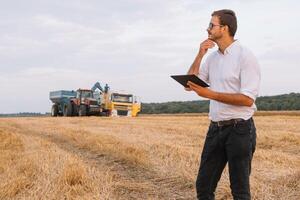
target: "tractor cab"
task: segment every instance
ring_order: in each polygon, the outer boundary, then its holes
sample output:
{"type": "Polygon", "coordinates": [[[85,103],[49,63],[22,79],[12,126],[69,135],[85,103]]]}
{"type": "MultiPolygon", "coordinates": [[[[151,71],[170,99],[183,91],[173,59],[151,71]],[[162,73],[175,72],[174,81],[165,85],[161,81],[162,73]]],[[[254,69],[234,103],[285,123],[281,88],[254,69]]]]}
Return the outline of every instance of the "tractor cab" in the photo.
{"type": "Polygon", "coordinates": [[[96,105],[98,104],[96,99],[94,98],[93,91],[88,89],[78,89],[76,92],[76,104],[79,105],[83,104],[88,105],[96,105]]]}

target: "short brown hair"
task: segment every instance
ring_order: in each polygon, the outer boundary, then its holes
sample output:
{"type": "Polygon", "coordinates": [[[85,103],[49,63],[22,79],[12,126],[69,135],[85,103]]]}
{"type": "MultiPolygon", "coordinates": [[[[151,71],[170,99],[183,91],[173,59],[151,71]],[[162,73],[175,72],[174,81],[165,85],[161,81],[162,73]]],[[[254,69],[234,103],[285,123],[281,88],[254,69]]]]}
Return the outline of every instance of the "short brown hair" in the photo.
{"type": "Polygon", "coordinates": [[[218,16],[221,25],[228,26],[229,30],[229,32],[230,36],[234,37],[235,34],[237,29],[237,19],[235,14],[234,11],[228,9],[224,9],[222,10],[214,11],[211,16],[218,16]]]}

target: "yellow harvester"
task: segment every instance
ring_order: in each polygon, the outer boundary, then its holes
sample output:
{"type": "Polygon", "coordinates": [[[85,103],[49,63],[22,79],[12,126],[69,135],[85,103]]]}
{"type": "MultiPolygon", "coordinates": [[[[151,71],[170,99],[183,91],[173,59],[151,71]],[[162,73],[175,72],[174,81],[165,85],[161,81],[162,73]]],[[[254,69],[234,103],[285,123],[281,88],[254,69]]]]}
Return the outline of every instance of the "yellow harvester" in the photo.
{"type": "Polygon", "coordinates": [[[102,88],[98,82],[97,82],[92,89],[93,90],[96,97],[98,97],[98,101],[101,106],[103,114],[104,112],[106,116],[123,116],[136,117],[141,110],[141,103],[139,102],[137,97],[130,94],[123,93],[117,92],[111,92],[107,84],[104,89],[104,91],[102,88]],[[99,91],[95,91],[98,87],[99,91]]]}

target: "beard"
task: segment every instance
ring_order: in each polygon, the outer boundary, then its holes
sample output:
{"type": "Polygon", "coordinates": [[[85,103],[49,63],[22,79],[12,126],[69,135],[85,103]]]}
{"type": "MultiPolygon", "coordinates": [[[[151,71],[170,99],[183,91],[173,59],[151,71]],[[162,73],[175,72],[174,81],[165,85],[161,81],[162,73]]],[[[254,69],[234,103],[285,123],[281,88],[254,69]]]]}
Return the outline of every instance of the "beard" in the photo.
{"type": "Polygon", "coordinates": [[[222,35],[220,34],[213,34],[209,32],[208,35],[208,39],[209,39],[215,42],[221,39],[222,37],[222,35]]]}

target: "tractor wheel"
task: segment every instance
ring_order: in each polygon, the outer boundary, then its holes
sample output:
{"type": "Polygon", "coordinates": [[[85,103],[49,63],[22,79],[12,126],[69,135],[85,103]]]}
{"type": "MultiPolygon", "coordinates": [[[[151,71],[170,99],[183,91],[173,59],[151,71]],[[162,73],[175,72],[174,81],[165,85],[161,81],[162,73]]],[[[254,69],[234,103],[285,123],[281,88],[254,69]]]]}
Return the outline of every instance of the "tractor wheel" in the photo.
{"type": "Polygon", "coordinates": [[[69,102],[64,106],[63,115],[66,116],[72,116],[72,113],[73,111],[71,102],[69,102]]]}
{"type": "Polygon", "coordinates": [[[80,105],[78,114],[80,115],[78,116],[87,116],[87,106],[85,105],[80,105]]]}
{"type": "Polygon", "coordinates": [[[55,105],[52,105],[51,111],[51,115],[52,117],[56,117],[58,114],[58,105],[54,104],[55,105]]]}
{"type": "Polygon", "coordinates": [[[72,109],[73,111],[72,116],[78,116],[79,112],[79,108],[76,104],[72,104],[72,109]]]}

